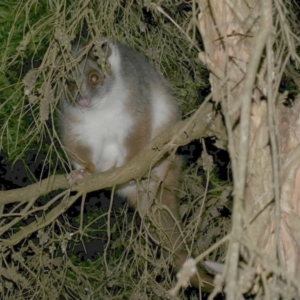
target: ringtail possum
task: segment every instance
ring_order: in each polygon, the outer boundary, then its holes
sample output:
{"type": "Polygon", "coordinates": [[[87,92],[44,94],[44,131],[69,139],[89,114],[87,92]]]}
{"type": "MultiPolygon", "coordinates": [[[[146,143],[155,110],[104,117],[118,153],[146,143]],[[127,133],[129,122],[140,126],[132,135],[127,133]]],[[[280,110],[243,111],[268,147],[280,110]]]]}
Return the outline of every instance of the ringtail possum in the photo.
{"type": "MultiPolygon", "coordinates": [[[[70,175],[69,179],[72,184],[85,175],[106,171],[123,165],[135,156],[146,144],[163,131],[171,127],[180,120],[179,110],[165,79],[142,55],[122,44],[108,40],[102,43],[103,53],[111,71],[106,72],[99,66],[92,48],[86,55],[82,55],[83,44],[79,44],[73,50],[74,59],[78,60],[77,66],[72,69],[66,81],[66,86],[62,89],[61,114],[61,122],[62,142],[69,157],[76,170],[70,175]]],[[[156,209],[155,227],[164,231],[162,245],[171,250],[175,257],[175,266],[180,269],[187,256],[179,229],[176,224],[179,219],[177,200],[174,190],[178,186],[181,161],[165,157],[152,168],[150,177],[143,184],[137,185],[134,181],[117,187],[116,192],[120,195],[127,198],[132,206],[137,209],[142,218],[153,203],[157,202],[168,209],[156,209]]],[[[211,278],[202,270],[201,277],[211,283],[211,278]]],[[[191,282],[198,284],[197,275],[191,282]]],[[[206,284],[204,288],[211,286],[206,284]]]]}

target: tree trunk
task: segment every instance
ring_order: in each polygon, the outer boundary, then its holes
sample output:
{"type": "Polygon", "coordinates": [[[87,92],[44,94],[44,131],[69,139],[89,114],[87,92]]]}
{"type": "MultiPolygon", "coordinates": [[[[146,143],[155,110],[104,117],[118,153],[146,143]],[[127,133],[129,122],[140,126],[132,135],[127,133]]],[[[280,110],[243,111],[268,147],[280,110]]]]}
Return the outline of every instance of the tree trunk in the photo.
{"type": "MultiPolygon", "coordinates": [[[[228,135],[228,149],[231,158],[234,186],[233,194],[234,198],[233,223],[228,250],[225,270],[223,276],[226,286],[227,299],[235,299],[241,294],[250,290],[267,295],[279,295],[281,292],[276,278],[280,277],[286,282],[294,284],[294,291],[299,290],[300,273],[299,269],[300,245],[299,190],[300,186],[300,140],[299,117],[300,99],[290,108],[282,106],[282,96],[277,92],[281,77],[291,52],[286,43],[281,44],[275,40],[275,29],[273,22],[282,11],[275,5],[278,10],[274,9],[272,0],[256,1],[197,0],[201,12],[198,15],[198,26],[204,41],[205,53],[200,53],[199,57],[207,66],[210,71],[213,100],[221,104],[228,135]],[[240,254],[246,260],[247,264],[243,271],[238,269],[240,254]],[[255,278],[259,278],[263,285],[263,292],[258,284],[254,285],[255,278]],[[239,272],[247,277],[240,276],[239,272]]],[[[282,32],[276,32],[278,37],[282,32]]]]}

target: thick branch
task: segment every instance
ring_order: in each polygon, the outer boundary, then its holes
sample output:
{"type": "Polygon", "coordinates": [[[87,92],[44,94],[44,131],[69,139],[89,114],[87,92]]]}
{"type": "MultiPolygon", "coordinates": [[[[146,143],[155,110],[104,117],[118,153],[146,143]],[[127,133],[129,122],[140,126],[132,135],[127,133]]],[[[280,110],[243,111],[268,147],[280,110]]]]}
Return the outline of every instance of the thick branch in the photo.
{"type": "Polygon", "coordinates": [[[234,199],[233,218],[232,231],[233,235],[236,239],[231,239],[228,250],[228,274],[229,274],[226,287],[226,294],[229,299],[235,299],[235,287],[237,279],[237,275],[239,256],[239,244],[238,240],[242,234],[242,217],[241,219],[242,202],[244,198],[247,166],[249,147],[249,140],[250,120],[253,89],[255,85],[256,75],[261,61],[262,53],[265,47],[268,35],[272,32],[272,0],[266,0],[261,3],[261,19],[260,28],[253,42],[253,46],[246,74],[242,91],[240,96],[241,106],[240,128],[237,171],[236,169],[238,181],[234,182],[234,199]]]}
{"type": "MultiPolygon", "coordinates": [[[[160,160],[163,156],[179,146],[184,145],[195,139],[198,139],[205,136],[216,136],[220,139],[225,137],[225,133],[222,122],[221,117],[216,115],[212,110],[212,105],[208,104],[199,108],[193,116],[186,120],[178,123],[170,130],[164,132],[157,137],[149,144],[134,158],[125,165],[116,169],[86,177],[81,181],[71,187],[72,191],[79,191],[76,195],[66,201],[61,201],[57,206],[47,213],[41,218],[33,222],[13,235],[7,240],[2,240],[2,243],[8,245],[14,245],[30,234],[54,221],[57,217],[69,208],[80,195],[97,190],[112,187],[129,181],[135,178],[139,178],[146,174],[150,167],[160,160]]],[[[52,191],[60,189],[65,189],[69,188],[65,175],[54,175],[40,182],[21,189],[0,192],[0,205],[17,202],[28,202],[52,191]]]]}

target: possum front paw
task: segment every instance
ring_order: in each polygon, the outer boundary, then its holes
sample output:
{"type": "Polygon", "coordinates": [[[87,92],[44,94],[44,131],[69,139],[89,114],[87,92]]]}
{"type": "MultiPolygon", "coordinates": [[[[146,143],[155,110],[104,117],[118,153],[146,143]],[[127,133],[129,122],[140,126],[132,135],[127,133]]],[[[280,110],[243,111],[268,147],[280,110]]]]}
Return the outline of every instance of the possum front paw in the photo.
{"type": "Polygon", "coordinates": [[[73,170],[69,175],[68,173],[67,178],[68,182],[70,185],[74,185],[77,181],[82,179],[87,175],[89,175],[89,173],[84,169],[73,170]]]}

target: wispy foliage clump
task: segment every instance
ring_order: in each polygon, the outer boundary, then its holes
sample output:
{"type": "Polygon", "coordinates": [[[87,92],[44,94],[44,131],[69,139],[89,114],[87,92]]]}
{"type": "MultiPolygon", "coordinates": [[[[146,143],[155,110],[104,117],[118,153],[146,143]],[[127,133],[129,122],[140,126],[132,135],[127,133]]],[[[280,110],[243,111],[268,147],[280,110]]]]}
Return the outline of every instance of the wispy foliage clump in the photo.
{"type": "Polygon", "coordinates": [[[199,88],[203,85],[201,78],[201,66],[197,61],[195,52],[179,29],[174,26],[173,21],[182,26],[187,26],[186,21],[192,11],[183,9],[171,2],[166,1],[163,7],[159,7],[152,3],[117,1],[99,1],[95,2],[75,1],[33,1],[21,2],[16,1],[14,6],[10,3],[5,6],[5,2],[1,4],[4,8],[2,12],[5,18],[1,44],[1,67],[0,71],[1,106],[0,149],[8,154],[11,160],[22,158],[29,151],[43,148],[47,153],[46,161],[52,165],[52,171],[56,165],[55,161],[59,160],[57,150],[59,146],[55,124],[59,99],[56,89],[60,65],[57,60],[58,55],[69,55],[71,42],[80,35],[88,36],[92,41],[104,36],[109,37],[127,44],[146,55],[151,62],[167,76],[185,115],[197,105],[199,88]],[[160,10],[170,14],[162,14],[160,10]]]}

